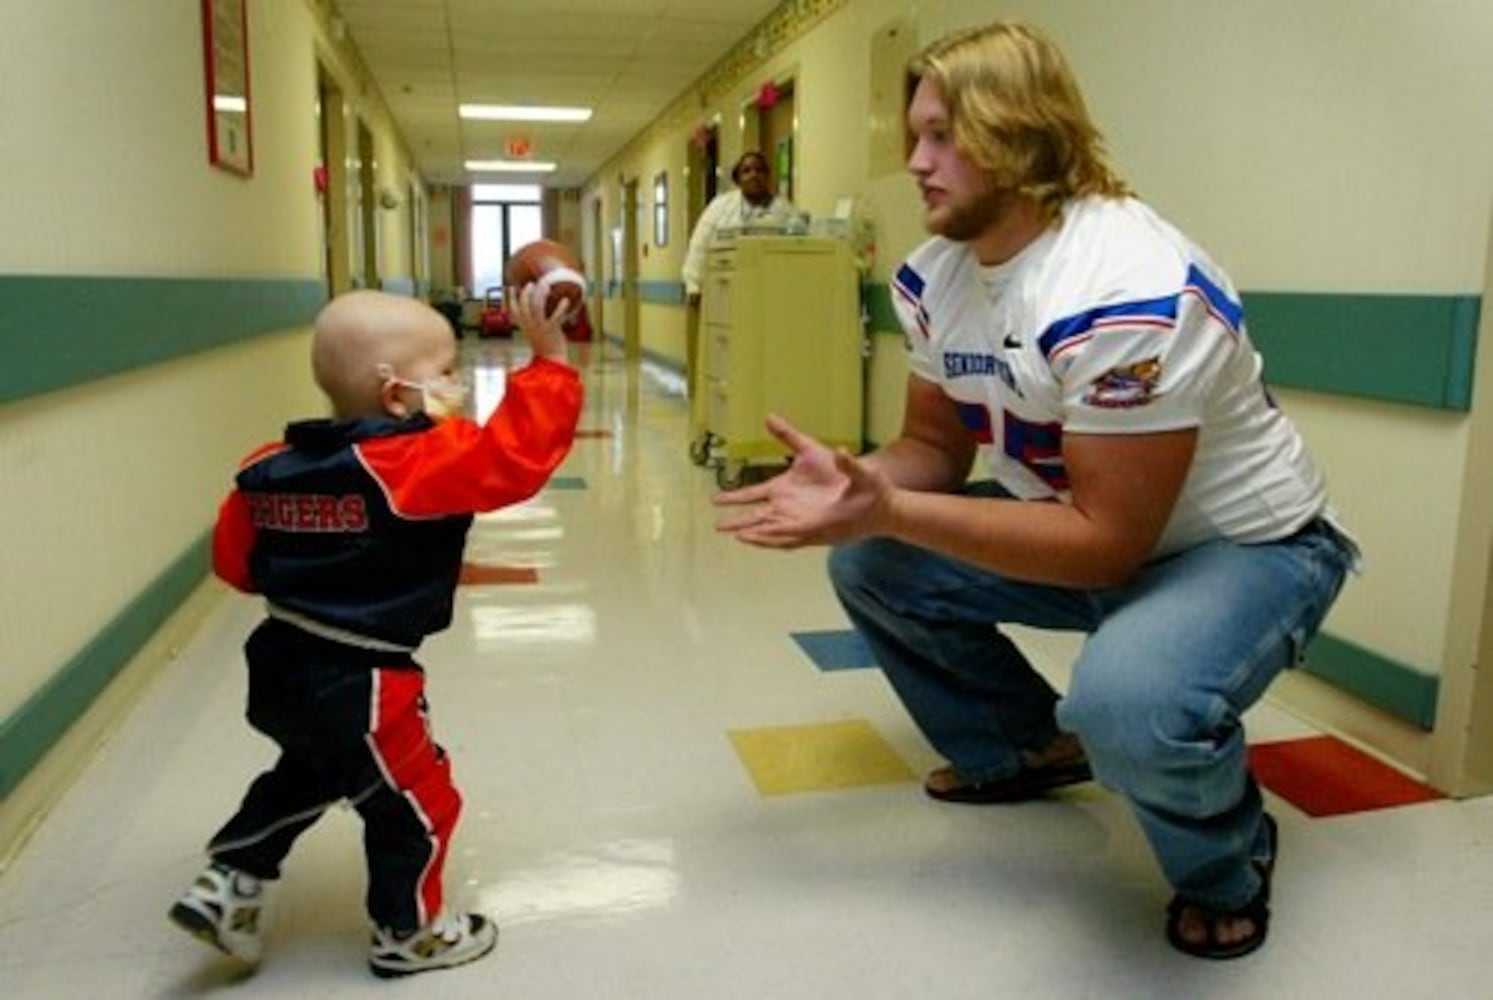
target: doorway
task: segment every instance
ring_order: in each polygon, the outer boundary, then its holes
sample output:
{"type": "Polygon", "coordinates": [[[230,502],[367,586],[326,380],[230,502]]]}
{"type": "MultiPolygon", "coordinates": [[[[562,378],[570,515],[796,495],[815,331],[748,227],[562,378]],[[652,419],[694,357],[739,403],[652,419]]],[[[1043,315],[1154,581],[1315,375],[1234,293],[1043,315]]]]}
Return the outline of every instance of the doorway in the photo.
{"type": "Polygon", "coordinates": [[[406,195],[408,231],[408,248],[410,263],[410,276],[414,285],[414,293],[423,298],[429,293],[428,214],[424,191],[411,178],[406,185],[406,195]]]}
{"type": "Polygon", "coordinates": [[[361,264],[360,286],[364,288],[377,289],[382,285],[378,266],[380,258],[376,198],[376,167],[373,135],[365,123],[360,119],[357,126],[360,222],[361,264]]]}
{"type": "Polygon", "coordinates": [[[320,204],[325,277],[329,299],[347,290],[351,285],[346,196],[347,190],[345,116],[342,89],[319,62],[317,67],[318,87],[316,108],[320,165],[314,179],[320,204]]]}
{"type": "Polygon", "coordinates": [[[719,185],[719,124],[712,123],[698,127],[688,142],[686,156],[688,179],[686,195],[686,236],[692,233],[697,222],[704,209],[717,194],[719,185]]]}
{"type": "MultiPolygon", "coordinates": [[[[689,141],[686,154],[688,177],[686,196],[686,241],[691,236],[701,214],[718,193],[719,179],[719,126],[715,123],[698,126],[689,141]]],[[[697,300],[693,305],[686,296],[685,319],[685,343],[686,392],[692,400],[698,397],[698,373],[700,364],[699,341],[700,311],[697,300]]]]}
{"type": "Polygon", "coordinates": [[[623,180],[622,188],[622,293],[624,354],[629,361],[637,361],[641,355],[640,308],[638,293],[639,252],[638,243],[638,221],[639,207],[637,178],[623,180]]]}
{"type": "Polygon", "coordinates": [[[589,280],[590,322],[597,337],[605,337],[605,304],[606,298],[604,280],[606,233],[603,223],[603,200],[599,195],[591,199],[590,242],[589,280]]]}
{"type": "Polygon", "coordinates": [[[776,192],[787,200],[794,200],[796,165],[795,159],[796,105],[792,79],[772,86],[770,96],[765,87],[757,102],[758,148],[769,158],[776,192]]]}
{"type": "MultiPolygon", "coordinates": [[[[1461,507],[1463,512],[1457,531],[1457,555],[1451,570],[1453,597],[1447,628],[1447,651],[1437,701],[1431,769],[1433,785],[1458,796],[1493,795],[1493,674],[1488,667],[1493,663],[1493,512],[1493,411],[1488,401],[1493,398],[1493,367],[1484,362],[1482,349],[1493,343],[1493,313],[1484,307],[1477,324],[1478,362],[1474,367],[1473,397],[1461,507]]],[[[1482,302],[1493,300],[1493,256],[1487,256],[1482,302]]],[[[1487,247],[1493,255],[1493,229],[1491,225],[1487,247]]]]}

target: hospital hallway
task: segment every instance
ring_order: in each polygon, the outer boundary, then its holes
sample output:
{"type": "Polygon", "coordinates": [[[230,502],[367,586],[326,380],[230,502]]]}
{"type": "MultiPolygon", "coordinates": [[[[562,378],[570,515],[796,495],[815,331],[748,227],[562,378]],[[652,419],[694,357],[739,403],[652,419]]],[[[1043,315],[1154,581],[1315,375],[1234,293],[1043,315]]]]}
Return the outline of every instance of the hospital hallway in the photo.
{"type": "MultiPolygon", "coordinates": [[[[1493,797],[1449,801],[1266,702],[1248,717],[1250,744],[1282,835],[1268,945],[1238,962],[1204,962],[1174,952],[1162,934],[1168,891],[1123,802],[1091,783],[1018,807],[937,804],[919,791],[922,774],[939,764],[852,633],[825,580],[823,551],[754,551],[716,532],[715,473],[690,461],[691,416],[677,370],[630,360],[612,343],[572,348],[588,389],[576,447],[550,484],[532,501],[476,520],[452,627],[423,646],[435,736],[450,752],[465,805],[446,873],[448,899],[494,917],[501,929],[497,952],[476,964],[383,985],[368,974],[361,827],[349,808],[335,807],[300,841],[271,897],[264,960],[253,974],[172,927],[165,912],[203,864],[202,847],[275,751],[245,724],[241,643],[263,613],[260,604],[213,581],[192,599],[206,611],[173,660],[154,673],[67,791],[0,874],[0,993],[10,1000],[161,997],[308,998],[392,996],[668,1000],[870,1000],[874,998],[1448,998],[1487,995],[1493,937],[1493,797]]],[[[519,347],[466,338],[479,411],[495,404],[519,347]]],[[[1015,633],[1060,688],[1076,637],[1015,633]]]]}

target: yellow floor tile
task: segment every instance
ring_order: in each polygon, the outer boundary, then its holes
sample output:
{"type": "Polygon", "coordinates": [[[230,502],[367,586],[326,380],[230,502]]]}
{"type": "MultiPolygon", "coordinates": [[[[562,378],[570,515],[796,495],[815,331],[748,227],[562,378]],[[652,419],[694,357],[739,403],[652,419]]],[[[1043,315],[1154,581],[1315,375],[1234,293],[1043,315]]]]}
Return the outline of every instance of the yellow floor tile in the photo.
{"type": "Polygon", "coordinates": [[[868,722],[858,719],[849,721],[728,731],[728,735],[760,794],[779,795],[908,782],[915,779],[909,766],[868,722]]]}

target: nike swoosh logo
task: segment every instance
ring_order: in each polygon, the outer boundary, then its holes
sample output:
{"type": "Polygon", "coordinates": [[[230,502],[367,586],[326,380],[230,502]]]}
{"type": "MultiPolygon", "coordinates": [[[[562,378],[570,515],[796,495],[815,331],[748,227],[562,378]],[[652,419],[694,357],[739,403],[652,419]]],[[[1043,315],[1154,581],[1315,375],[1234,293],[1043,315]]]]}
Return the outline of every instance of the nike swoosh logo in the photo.
{"type": "Polygon", "coordinates": [[[1008,349],[1015,349],[1022,347],[1022,341],[1017,337],[1010,334],[1005,334],[1003,341],[1003,346],[1008,349]]]}

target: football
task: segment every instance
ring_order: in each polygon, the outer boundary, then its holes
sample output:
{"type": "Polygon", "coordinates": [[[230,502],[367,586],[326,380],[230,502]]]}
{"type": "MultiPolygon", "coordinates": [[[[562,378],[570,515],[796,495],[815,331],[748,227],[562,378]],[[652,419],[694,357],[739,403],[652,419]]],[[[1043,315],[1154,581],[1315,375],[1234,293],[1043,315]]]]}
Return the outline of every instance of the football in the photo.
{"type": "Polygon", "coordinates": [[[579,316],[586,296],[586,281],[578,261],[567,245],[541,238],[514,250],[505,267],[505,285],[516,291],[531,283],[537,283],[548,290],[547,312],[555,308],[562,298],[572,303],[565,325],[570,326],[579,316]]]}

